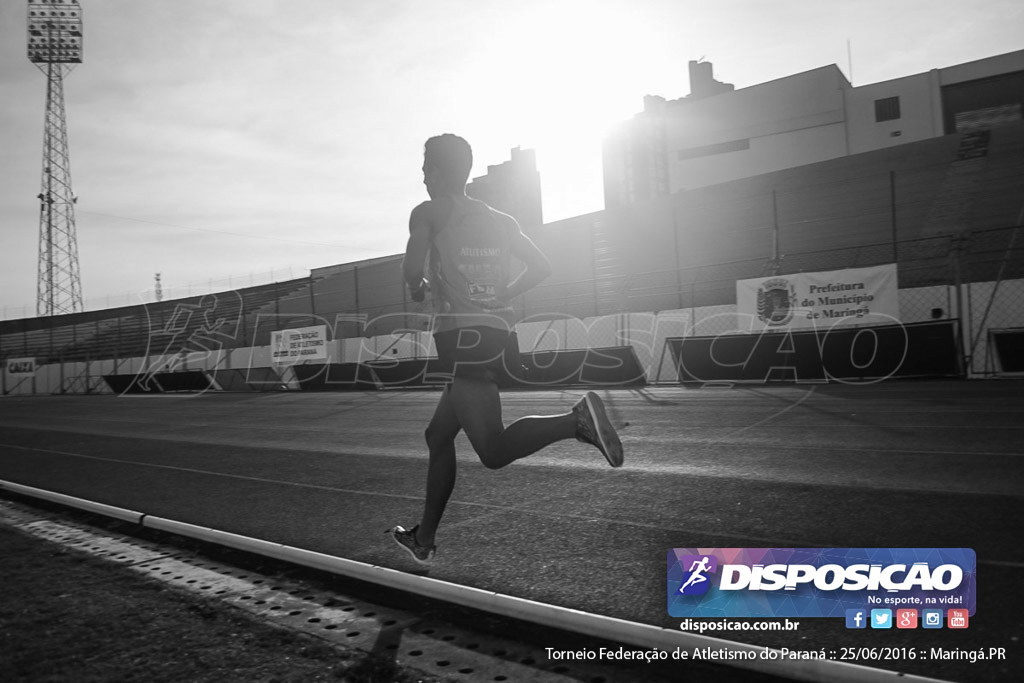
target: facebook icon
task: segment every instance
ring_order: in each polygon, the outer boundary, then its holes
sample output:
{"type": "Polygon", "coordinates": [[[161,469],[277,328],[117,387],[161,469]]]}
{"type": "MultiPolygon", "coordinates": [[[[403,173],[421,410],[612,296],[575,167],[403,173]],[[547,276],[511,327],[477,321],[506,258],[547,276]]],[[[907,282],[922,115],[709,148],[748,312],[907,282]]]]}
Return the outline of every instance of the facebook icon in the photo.
{"type": "Polygon", "coordinates": [[[846,609],[846,627],[854,629],[862,629],[866,628],[867,624],[866,610],[862,609],[846,609]]]}

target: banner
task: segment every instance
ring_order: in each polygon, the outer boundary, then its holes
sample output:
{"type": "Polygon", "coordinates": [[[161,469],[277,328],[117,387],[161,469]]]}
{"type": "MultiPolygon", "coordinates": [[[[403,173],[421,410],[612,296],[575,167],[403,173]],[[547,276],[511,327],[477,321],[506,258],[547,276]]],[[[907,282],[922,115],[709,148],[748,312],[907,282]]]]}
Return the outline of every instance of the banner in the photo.
{"type": "Polygon", "coordinates": [[[881,266],[812,273],[803,273],[737,281],[737,310],[739,317],[739,328],[751,331],[818,328],[827,329],[838,325],[891,324],[899,322],[896,263],[881,266]]]}
{"type": "Polygon", "coordinates": [[[276,331],[271,332],[271,350],[273,364],[288,364],[310,360],[327,360],[327,325],[276,331]]]}
{"type": "Polygon", "coordinates": [[[9,376],[20,376],[25,377],[34,375],[36,371],[36,362],[35,358],[11,358],[6,360],[5,365],[5,370],[9,376]]]}

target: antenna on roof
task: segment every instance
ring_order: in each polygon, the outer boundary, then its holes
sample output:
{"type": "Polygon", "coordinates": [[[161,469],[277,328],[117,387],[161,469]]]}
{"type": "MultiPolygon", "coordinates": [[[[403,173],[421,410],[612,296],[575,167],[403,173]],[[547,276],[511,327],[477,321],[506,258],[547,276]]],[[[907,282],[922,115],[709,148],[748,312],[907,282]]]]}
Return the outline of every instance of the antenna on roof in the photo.
{"type": "Polygon", "coordinates": [[[848,67],[848,75],[851,86],[853,83],[853,75],[852,52],[851,43],[850,39],[847,39],[847,45],[848,67]]]}

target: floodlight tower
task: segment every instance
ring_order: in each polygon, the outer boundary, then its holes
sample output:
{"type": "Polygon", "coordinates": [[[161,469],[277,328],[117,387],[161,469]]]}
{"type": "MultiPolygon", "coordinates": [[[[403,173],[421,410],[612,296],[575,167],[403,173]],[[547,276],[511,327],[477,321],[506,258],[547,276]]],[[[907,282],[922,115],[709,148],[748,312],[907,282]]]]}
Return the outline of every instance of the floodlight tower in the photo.
{"type": "Polygon", "coordinates": [[[37,294],[37,316],[76,312],[83,310],[79,270],[74,211],[75,197],[72,192],[67,140],[63,86],[64,76],[82,61],[82,12],[78,0],[28,0],[28,58],[47,76],[47,84],[41,191],[38,197],[40,201],[40,216],[37,294]]]}

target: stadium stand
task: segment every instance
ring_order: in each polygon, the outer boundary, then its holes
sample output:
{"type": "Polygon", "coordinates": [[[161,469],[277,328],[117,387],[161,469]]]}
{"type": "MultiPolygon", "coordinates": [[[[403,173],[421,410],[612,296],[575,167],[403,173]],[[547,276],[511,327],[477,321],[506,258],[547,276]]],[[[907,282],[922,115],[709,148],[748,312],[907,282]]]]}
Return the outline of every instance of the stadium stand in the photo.
{"type": "MultiPolygon", "coordinates": [[[[282,297],[298,288],[308,286],[309,278],[268,285],[167,301],[148,303],[120,309],[68,315],[59,318],[91,320],[52,328],[56,337],[54,344],[48,347],[47,329],[36,330],[31,333],[34,344],[22,345],[28,356],[51,357],[70,361],[130,358],[139,356],[240,347],[246,345],[250,329],[255,334],[255,322],[266,309],[273,308],[282,297]],[[51,348],[56,351],[56,355],[32,352],[51,348]]],[[[6,332],[3,339],[5,350],[9,339],[17,349],[16,333],[9,336],[6,332]]]]}

